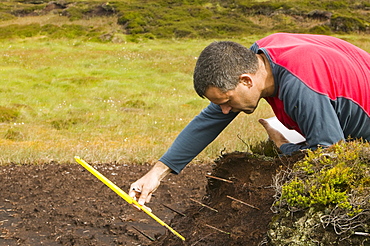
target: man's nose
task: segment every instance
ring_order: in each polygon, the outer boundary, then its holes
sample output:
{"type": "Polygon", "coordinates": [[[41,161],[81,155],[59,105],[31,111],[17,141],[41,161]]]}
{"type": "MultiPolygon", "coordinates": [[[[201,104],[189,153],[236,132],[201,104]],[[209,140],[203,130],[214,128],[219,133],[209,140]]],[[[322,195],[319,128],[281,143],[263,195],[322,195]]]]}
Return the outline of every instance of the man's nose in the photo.
{"type": "Polygon", "coordinates": [[[220,105],[221,109],[224,115],[225,114],[229,114],[229,113],[232,109],[232,107],[228,105],[220,105]]]}

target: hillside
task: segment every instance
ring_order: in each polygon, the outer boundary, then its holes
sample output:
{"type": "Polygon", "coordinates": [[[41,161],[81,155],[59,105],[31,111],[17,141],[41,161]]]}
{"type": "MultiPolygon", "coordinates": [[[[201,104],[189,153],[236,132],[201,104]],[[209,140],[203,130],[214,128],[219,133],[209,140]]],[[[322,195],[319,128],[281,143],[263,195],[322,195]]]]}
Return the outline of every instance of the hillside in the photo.
{"type": "Polygon", "coordinates": [[[26,0],[12,1],[8,0],[0,2],[0,39],[9,38],[43,36],[54,38],[66,37],[70,38],[83,37],[87,40],[103,42],[119,42],[126,39],[134,40],[138,39],[171,38],[230,38],[241,37],[253,34],[261,34],[275,32],[298,32],[324,34],[363,33],[370,33],[370,2],[366,0],[325,0],[321,1],[317,0],[264,1],[232,0],[223,1],[219,0],[163,0],[159,1],[149,0],[105,1],[91,1],[77,0],[73,1],[61,0],[54,1],[32,0],[26,0]]]}

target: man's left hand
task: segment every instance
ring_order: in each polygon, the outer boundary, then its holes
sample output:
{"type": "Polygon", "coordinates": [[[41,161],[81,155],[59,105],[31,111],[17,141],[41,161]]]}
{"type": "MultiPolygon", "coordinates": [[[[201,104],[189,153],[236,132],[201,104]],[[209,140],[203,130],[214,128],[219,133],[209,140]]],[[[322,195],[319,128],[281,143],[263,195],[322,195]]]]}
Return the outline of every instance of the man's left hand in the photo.
{"type": "Polygon", "coordinates": [[[259,119],[259,123],[261,123],[263,127],[264,127],[267,132],[269,136],[270,140],[272,140],[279,149],[281,145],[286,143],[290,143],[284,136],[284,135],[274,128],[270,126],[270,124],[264,119],[259,119]]]}

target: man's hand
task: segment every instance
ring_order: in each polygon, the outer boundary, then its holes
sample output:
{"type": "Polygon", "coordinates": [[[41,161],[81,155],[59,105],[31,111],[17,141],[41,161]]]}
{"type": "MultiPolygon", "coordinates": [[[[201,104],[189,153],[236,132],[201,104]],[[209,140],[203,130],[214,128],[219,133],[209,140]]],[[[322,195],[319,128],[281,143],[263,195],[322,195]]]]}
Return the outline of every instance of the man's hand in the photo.
{"type": "MultiPolygon", "coordinates": [[[[171,169],[167,166],[161,162],[158,161],[152,168],[151,170],[142,177],[130,185],[129,196],[130,196],[136,200],[139,204],[144,206],[145,203],[149,202],[153,193],[158,187],[160,185],[160,181],[168,174],[171,172],[171,169]]],[[[147,207],[149,210],[151,209],[147,207]]]]}
{"type": "Polygon", "coordinates": [[[267,121],[263,119],[259,119],[259,123],[261,123],[263,127],[264,127],[267,132],[269,136],[270,140],[272,140],[279,149],[281,145],[286,143],[290,143],[284,136],[284,135],[274,128],[270,126],[270,125],[267,121]]]}

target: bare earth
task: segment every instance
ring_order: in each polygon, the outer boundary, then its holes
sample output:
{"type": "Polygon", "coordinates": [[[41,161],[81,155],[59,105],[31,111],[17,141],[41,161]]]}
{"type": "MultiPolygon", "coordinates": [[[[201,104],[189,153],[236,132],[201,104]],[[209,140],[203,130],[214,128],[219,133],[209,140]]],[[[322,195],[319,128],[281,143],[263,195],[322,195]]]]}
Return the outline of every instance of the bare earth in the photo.
{"type": "MultiPolygon", "coordinates": [[[[215,245],[267,245],[266,234],[269,222],[273,215],[270,209],[273,200],[272,177],[278,169],[293,164],[292,160],[279,158],[267,160],[244,153],[232,153],[224,156],[212,164],[188,165],[180,175],[171,174],[165,178],[149,205],[153,209],[153,213],[186,238],[184,242],[155,221],[145,213],[137,211],[91,174],[78,164],[8,165],[0,167],[0,245],[36,245],[90,245],[94,246],[117,245],[215,245]],[[209,177],[209,175],[232,181],[232,183],[209,177]],[[210,207],[202,206],[199,202],[210,207]]],[[[120,165],[110,164],[93,165],[96,169],[126,192],[130,184],[149,170],[150,165],[120,165]]]]}

